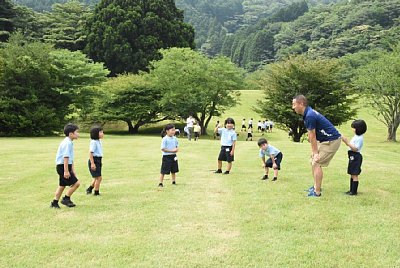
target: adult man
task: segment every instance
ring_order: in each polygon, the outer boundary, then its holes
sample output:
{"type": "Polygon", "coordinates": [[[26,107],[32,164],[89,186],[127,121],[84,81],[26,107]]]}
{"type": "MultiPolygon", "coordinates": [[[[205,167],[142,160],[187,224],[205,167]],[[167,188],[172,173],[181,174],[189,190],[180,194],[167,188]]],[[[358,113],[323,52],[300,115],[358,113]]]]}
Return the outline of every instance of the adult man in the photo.
{"type": "Polygon", "coordinates": [[[188,140],[190,141],[193,134],[193,128],[195,120],[191,115],[187,118],[186,122],[186,126],[188,131],[187,134],[188,140]]]}
{"type": "Polygon", "coordinates": [[[308,135],[312,153],[311,156],[312,172],[314,179],[314,186],[310,187],[308,196],[312,196],[319,197],[321,194],[321,187],[323,176],[322,167],[327,167],[340,146],[341,140],[341,135],[331,122],[322,115],[308,106],[307,98],[303,95],[298,95],[292,99],[292,107],[296,113],[303,115],[304,123],[308,131],[308,135]]]}

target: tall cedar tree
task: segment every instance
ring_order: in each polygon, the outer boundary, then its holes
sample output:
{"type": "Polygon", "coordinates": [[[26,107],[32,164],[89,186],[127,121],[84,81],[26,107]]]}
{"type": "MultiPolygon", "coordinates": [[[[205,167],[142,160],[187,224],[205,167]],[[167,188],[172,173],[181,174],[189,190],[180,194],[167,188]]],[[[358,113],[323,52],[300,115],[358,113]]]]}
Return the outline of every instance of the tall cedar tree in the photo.
{"type": "Polygon", "coordinates": [[[194,30],[191,26],[183,22],[183,11],[177,9],[173,0],[102,0],[97,6],[92,17],[89,19],[87,27],[88,36],[86,50],[88,54],[93,60],[104,62],[110,71],[112,76],[126,72],[137,73],[140,71],[147,71],[149,62],[155,60],[159,60],[163,56],[157,51],[161,48],[178,47],[187,47],[194,48],[194,30]]]}

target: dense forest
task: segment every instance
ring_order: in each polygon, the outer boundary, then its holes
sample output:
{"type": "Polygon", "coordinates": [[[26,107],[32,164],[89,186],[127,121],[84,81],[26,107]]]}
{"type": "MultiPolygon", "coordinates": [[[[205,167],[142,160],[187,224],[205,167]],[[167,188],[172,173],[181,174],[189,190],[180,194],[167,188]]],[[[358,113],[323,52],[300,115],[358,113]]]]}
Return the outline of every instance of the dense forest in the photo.
{"type": "MultiPolygon", "coordinates": [[[[282,0],[267,1],[263,0],[176,0],[176,6],[184,11],[185,21],[191,24],[195,30],[195,43],[198,49],[209,56],[222,55],[229,57],[233,62],[250,71],[254,71],[260,66],[284,58],[288,55],[306,53],[314,57],[338,58],[349,53],[376,48],[387,49],[400,38],[400,0],[378,1],[353,1],[339,2],[324,0],[304,1],[282,0]]],[[[68,0],[15,0],[16,3],[23,4],[37,11],[50,10],[53,3],[64,3],[68,0]]],[[[98,0],[79,0],[90,6],[95,5],[98,0]]]]}
{"type": "MultiPolygon", "coordinates": [[[[137,132],[139,126],[165,118],[183,118],[190,113],[186,110],[168,110],[172,99],[192,100],[192,107],[203,107],[195,116],[204,128],[210,118],[221,113],[227,104],[220,102],[225,99],[213,94],[199,95],[211,88],[235,99],[235,88],[252,88],[275,68],[278,86],[285,85],[284,69],[293,70],[293,78],[286,88],[304,92],[311,88],[316,92],[332,88],[324,86],[327,81],[339,81],[338,92],[345,95],[362,94],[369,99],[388,128],[388,140],[396,140],[395,132],[400,124],[400,101],[397,63],[400,62],[400,0],[313,1],[265,0],[197,0],[116,0],[68,0],[25,0],[2,0],[0,4],[0,90],[2,94],[0,101],[0,135],[26,135],[51,133],[66,118],[101,121],[120,120],[127,122],[132,133],[137,132]],[[124,115],[121,111],[102,114],[89,106],[114,108],[116,102],[133,113],[124,115]],[[335,77],[329,77],[329,70],[319,76],[320,61],[339,67],[335,77]],[[60,112],[53,105],[55,96],[66,105],[60,112]],[[100,92],[92,89],[111,77],[116,77],[110,86],[100,84],[100,92]],[[150,99],[143,99],[141,107],[137,104],[144,92],[153,92],[150,99]],[[149,100],[155,100],[153,111],[148,111],[149,100]],[[42,106],[36,114],[28,107],[38,107],[39,102],[42,106]],[[248,72],[245,84],[241,84],[244,70],[248,72]],[[43,132],[36,122],[47,123],[43,132]],[[370,80],[379,70],[380,80],[370,80]],[[315,75],[322,78],[310,87],[315,75]],[[163,64],[156,63],[166,56],[170,58],[163,64]],[[387,69],[383,61],[394,61],[387,69]],[[161,50],[184,47],[184,50],[161,50]],[[19,115],[18,121],[9,115],[19,115]],[[31,130],[35,123],[38,129],[31,130]],[[169,83],[170,90],[164,90],[169,83]],[[120,74],[129,74],[126,78],[120,74]]],[[[280,92],[279,87],[272,89],[269,82],[259,86],[265,90],[267,98],[273,90],[280,92]]],[[[268,111],[260,111],[261,114],[284,123],[268,111]]],[[[303,133],[298,127],[298,140],[303,133]]],[[[321,98],[316,99],[321,105],[321,98]]]]}

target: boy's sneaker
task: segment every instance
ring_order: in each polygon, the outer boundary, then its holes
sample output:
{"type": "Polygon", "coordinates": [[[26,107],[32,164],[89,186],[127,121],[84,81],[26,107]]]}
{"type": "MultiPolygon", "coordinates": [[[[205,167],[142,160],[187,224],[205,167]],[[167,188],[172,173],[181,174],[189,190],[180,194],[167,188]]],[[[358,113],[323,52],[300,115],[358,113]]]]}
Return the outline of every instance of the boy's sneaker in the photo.
{"type": "Polygon", "coordinates": [[[277,179],[277,177],[275,177],[271,180],[274,181],[278,180],[277,179]]]}
{"type": "Polygon", "coordinates": [[[92,192],[93,188],[90,188],[90,187],[86,189],[86,194],[88,195],[92,194],[92,192]]]}
{"type": "Polygon", "coordinates": [[[75,207],[76,205],[69,199],[63,198],[61,201],[62,204],[68,207],[75,207]]]}
{"type": "Polygon", "coordinates": [[[214,172],[215,173],[222,173],[222,171],[223,170],[219,169],[214,172]]]}
{"type": "Polygon", "coordinates": [[[309,193],[307,196],[310,197],[320,197],[321,195],[320,193],[319,195],[314,191],[310,192],[309,193]]]}
{"type": "Polygon", "coordinates": [[[60,209],[60,207],[58,203],[51,202],[50,208],[59,209],[60,209]]]}
{"type": "Polygon", "coordinates": [[[175,185],[176,185],[176,181],[172,181],[172,184],[175,185]]]}
{"type": "Polygon", "coordinates": [[[163,187],[163,183],[159,183],[158,186],[159,187],[163,187]]]}
{"type": "Polygon", "coordinates": [[[224,175],[229,174],[231,173],[228,171],[226,171],[222,174],[226,174],[224,175]]]}
{"type": "Polygon", "coordinates": [[[260,180],[267,180],[268,179],[268,175],[264,175],[262,179],[260,180]]]}

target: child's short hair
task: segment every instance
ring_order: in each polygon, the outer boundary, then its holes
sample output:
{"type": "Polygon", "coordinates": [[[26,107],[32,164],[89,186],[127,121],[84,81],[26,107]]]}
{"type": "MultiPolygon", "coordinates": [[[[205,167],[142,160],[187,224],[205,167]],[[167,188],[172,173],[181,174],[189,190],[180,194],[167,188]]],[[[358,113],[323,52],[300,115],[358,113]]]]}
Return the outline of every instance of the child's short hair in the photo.
{"type": "Polygon", "coordinates": [[[90,135],[91,139],[95,140],[99,140],[99,132],[104,130],[102,129],[104,128],[97,126],[93,127],[90,131],[90,135]]]}
{"type": "Polygon", "coordinates": [[[176,127],[172,124],[167,124],[163,129],[161,133],[161,135],[162,139],[165,135],[166,137],[166,133],[168,129],[169,130],[173,128],[174,128],[176,127]]]}
{"type": "Polygon", "coordinates": [[[233,118],[227,118],[224,123],[224,125],[228,124],[232,124],[235,125],[235,122],[233,118]]]}
{"type": "Polygon", "coordinates": [[[268,144],[267,140],[264,138],[260,138],[258,141],[258,145],[259,147],[263,145],[264,144],[268,144]]]}
{"type": "Polygon", "coordinates": [[[351,127],[355,129],[355,131],[356,135],[363,135],[367,130],[367,126],[365,121],[363,120],[354,120],[351,125],[351,127]]]}
{"type": "Polygon", "coordinates": [[[76,125],[71,123],[68,123],[68,124],[64,126],[64,132],[65,136],[69,136],[69,133],[73,133],[80,128],[76,125]]]}

